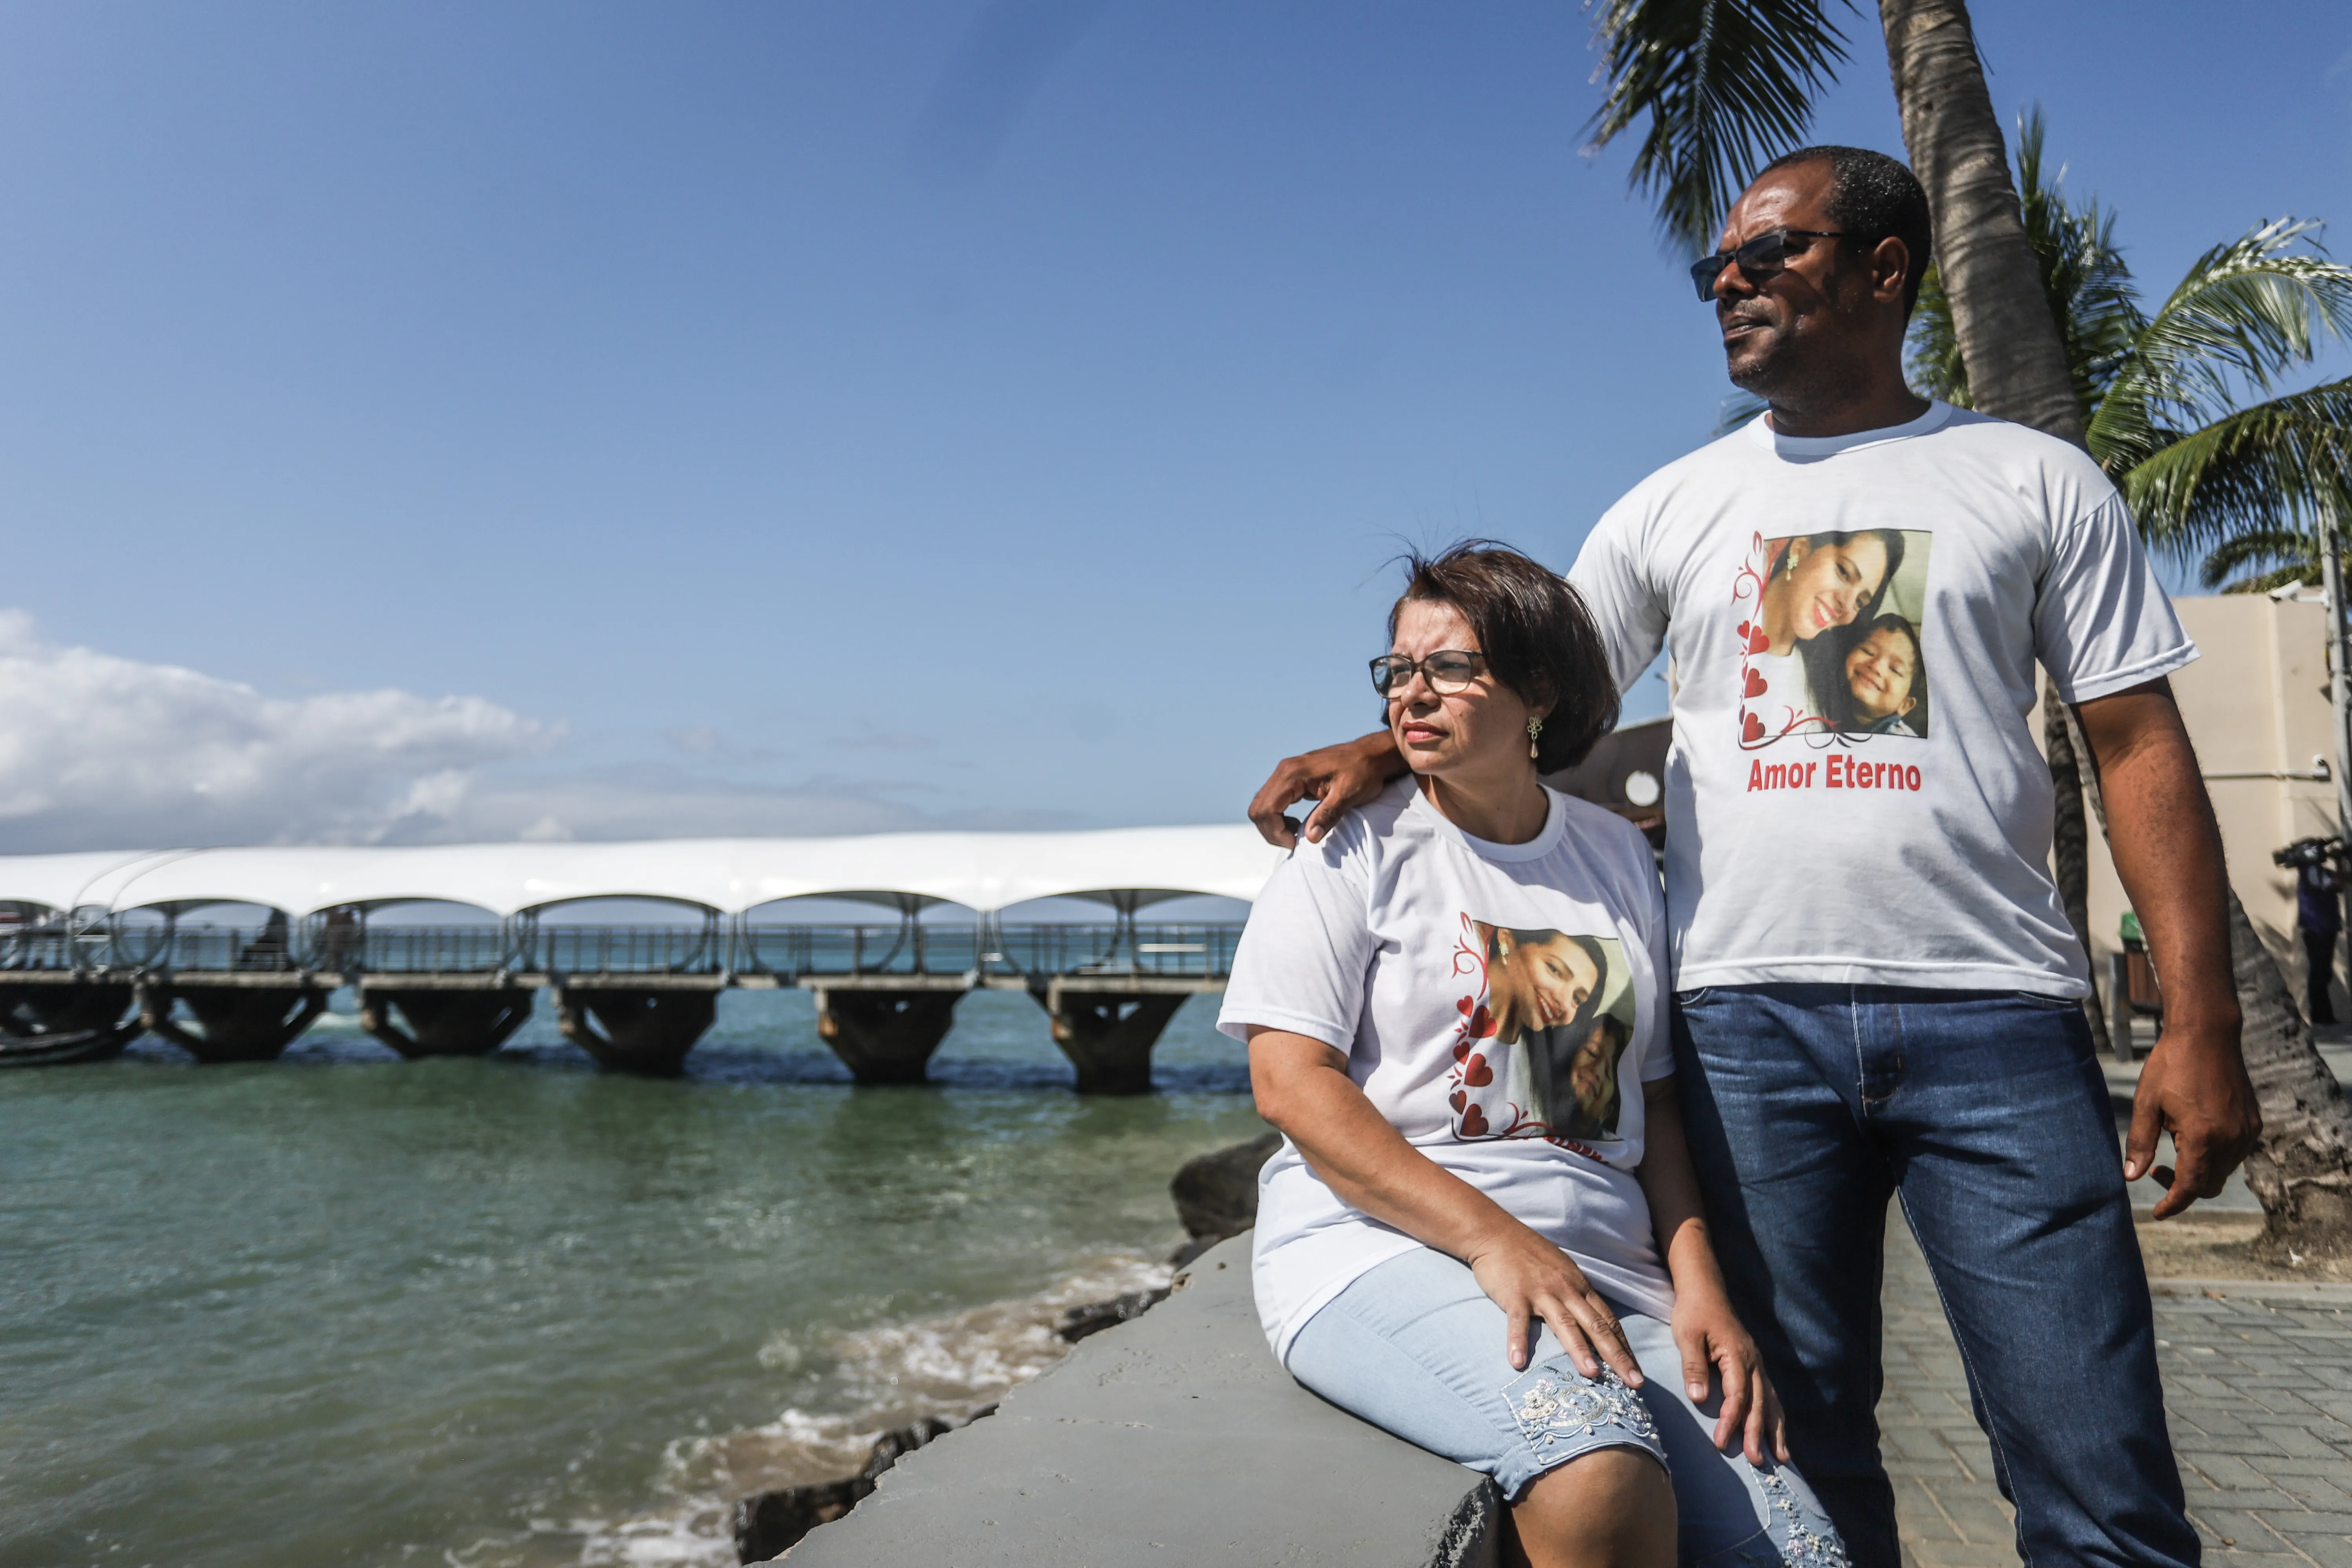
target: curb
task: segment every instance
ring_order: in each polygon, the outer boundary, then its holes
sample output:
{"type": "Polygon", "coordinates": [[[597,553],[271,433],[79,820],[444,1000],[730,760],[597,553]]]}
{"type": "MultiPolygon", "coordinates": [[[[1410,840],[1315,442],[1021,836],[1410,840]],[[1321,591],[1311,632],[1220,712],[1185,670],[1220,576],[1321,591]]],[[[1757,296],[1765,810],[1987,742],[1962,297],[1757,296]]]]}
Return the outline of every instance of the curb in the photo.
{"type": "Polygon", "coordinates": [[[2152,1297],[2242,1299],[2269,1302],[2298,1303],[2339,1308],[2352,1307],[2352,1282],[2210,1279],[2166,1279],[2148,1281],[2152,1297]]]}

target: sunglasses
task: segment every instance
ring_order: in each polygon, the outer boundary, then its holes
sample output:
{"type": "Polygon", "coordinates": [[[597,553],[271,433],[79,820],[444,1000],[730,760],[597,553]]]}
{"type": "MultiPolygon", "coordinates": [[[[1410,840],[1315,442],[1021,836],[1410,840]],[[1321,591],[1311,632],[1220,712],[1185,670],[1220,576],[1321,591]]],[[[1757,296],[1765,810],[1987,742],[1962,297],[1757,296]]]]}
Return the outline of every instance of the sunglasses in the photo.
{"type": "Polygon", "coordinates": [[[1440,695],[1459,694],[1471,685],[1484,664],[1484,655],[1475,651],[1440,650],[1417,660],[1404,656],[1390,655],[1371,660],[1370,666],[1375,689],[1385,698],[1394,689],[1409,683],[1417,669],[1426,679],[1432,690],[1440,695]]]}
{"type": "Polygon", "coordinates": [[[1720,275],[1735,263],[1748,279],[1760,281],[1785,269],[1789,257],[1806,248],[1802,243],[1791,246],[1790,241],[1818,238],[1859,237],[1843,233],[1785,228],[1765,232],[1732,249],[1707,256],[1693,263],[1689,269],[1700,301],[1712,302],[1720,275]]]}

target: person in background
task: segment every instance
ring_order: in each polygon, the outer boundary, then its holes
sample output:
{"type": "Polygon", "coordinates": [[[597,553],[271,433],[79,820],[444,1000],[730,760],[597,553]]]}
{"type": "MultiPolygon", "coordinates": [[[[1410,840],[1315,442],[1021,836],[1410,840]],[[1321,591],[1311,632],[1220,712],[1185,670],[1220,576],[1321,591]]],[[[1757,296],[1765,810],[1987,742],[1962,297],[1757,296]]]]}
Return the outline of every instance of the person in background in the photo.
{"type": "Polygon", "coordinates": [[[2305,858],[2297,868],[2297,921],[2307,959],[2307,994],[2310,1023],[2315,1026],[2333,1026],[2336,1022],[2330,994],[2336,949],[2343,929],[2342,893],[2345,879],[2334,855],[2323,853],[2305,858]]]}

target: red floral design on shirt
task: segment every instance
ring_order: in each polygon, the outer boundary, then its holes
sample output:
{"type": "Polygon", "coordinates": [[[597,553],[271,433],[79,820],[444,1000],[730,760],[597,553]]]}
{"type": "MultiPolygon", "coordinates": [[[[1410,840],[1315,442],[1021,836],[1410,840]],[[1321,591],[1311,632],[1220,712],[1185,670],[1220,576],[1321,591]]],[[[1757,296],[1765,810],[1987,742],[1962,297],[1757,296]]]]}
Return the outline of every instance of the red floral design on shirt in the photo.
{"type": "Polygon", "coordinates": [[[1767,558],[1767,542],[1759,532],[1752,535],[1749,552],[1735,579],[1733,604],[1748,605],[1748,618],[1738,624],[1734,633],[1740,645],[1741,706],[1739,711],[1741,749],[1755,749],[1790,734],[1822,731],[1827,722],[1805,702],[1791,702],[1787,693],[1773,694],[1764,672],[1753,665],[1755,656],[1769,651],[1769,638],[1761,623],[1762,594],[1777,562],[1767,558]]]}
{"type": "Polygon", "coordinates": [[[1486,958],[1470,914],[1463,913],[1452,963],[1455,976],[1475,975],[1475,990],[1456,1000],[1460,1015],[1447,1080],[1455,1138],[1465,1141],[1544,1135],[1545,1128],[1515,1102],[1494,1103],[1495,1096],[1479,1094],[1498,1084],[1497,1054],[1502,1048],[1495,1039],[1497,1025],[1487,1005],[1486,958]]]}

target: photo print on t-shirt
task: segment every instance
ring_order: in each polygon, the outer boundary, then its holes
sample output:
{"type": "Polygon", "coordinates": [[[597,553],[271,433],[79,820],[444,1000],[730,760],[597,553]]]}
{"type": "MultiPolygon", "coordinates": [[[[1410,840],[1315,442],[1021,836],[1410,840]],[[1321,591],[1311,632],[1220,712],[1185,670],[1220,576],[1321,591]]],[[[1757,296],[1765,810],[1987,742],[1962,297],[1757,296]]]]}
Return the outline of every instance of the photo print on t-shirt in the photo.
{"type": "Polygon", "coordinates": [[[1754,750],[1792,734],[1850,742],[1881,735],[1923,738],[1928,733],[1929,697],[1921,640],[1932,532],[1888,528],[1767,538],[1757,533],[1734,582],[1733,601],[1746,617],[1738,621],[1741,747],[1754,750]]]}
{"type": "Polygon", "coordinates": [[[1591,1154],[1591,1145],[1618,1141],[1622,1102],[1621,1067],[1639,1018],[1633,978],[1619,938],[1510,927],[1475,920],[1465,912],[1454,956],[1453,973],[1466,985],[1456,1005],[1461,1015],[1447,1083],[1454,1138],[1460,1141],[1539,1138],[1591,1154]]]}

